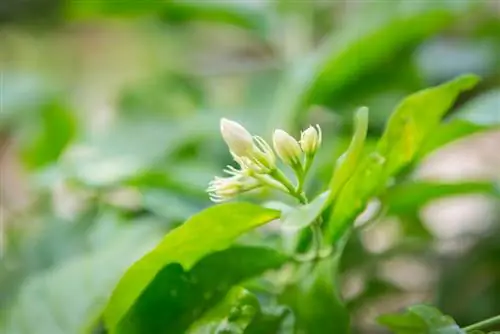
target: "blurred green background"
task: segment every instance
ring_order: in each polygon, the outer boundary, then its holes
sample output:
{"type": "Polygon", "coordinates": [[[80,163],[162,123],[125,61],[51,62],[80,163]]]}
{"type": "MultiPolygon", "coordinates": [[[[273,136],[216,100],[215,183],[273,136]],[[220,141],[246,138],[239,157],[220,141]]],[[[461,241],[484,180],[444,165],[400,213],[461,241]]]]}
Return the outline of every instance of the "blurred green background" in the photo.
{"type": "MultiPolygon", "coordinates": [[[[235,119],[267,140],[276,126],[297,135],[307,125],[320,123],[324,134],[324,145],[307,188],[314,195],[329,178],[335,161],[350,139],[353,111],[363,104],[370,108],[369,145],[378,138],[391,111],[402,98],[411,92],[446,81],[462,73],[476,73],[483,78],[477,88],[461,97],[435,135],[421,164],[401,178],[415,182],[392,189],[385,196],[391,210],[380,221],[355,235],[346,249],[342,267],[342,290],[358,333],[384,332],[373,323],[376,316],[416,302],[431,302],[456,318],[459,324],[467,324],[500,313],[500,218],[498,209],[500,166],[500,1],[464,0],[285,1],[275,0],[176,1],[4,0],[0,3],[0,144],[2,255],[0,267],[0,314],[10,333],[77,333],[82,326],[90,326],[122,272],[173,227],[210,204],[205,189],[211,178],[232,161],[218,131],[220,117],[235,119]],[[466,134],[474,135],[434,151],[439,144],[466,134]]],[[[278,245],[279,232],[271,227],[248,237],[278,245]]],[[[249,201],[266,201],[277,198],[275,193],[260,193],[247,196],[249,201]]]]}

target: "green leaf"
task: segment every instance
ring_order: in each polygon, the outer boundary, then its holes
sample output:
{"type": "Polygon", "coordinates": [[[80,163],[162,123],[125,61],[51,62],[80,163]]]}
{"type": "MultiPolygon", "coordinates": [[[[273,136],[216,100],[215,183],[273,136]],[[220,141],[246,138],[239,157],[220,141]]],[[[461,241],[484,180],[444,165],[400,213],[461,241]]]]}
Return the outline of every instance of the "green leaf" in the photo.
{"type": "Polygon", "coordinates": [[[64,168],[68,175],[89,186],[96,187],[107,187],[140,175],[163,159],[167,158],[174,152],[188,143],[217,132],[210,127],[206,126],[201,127],[200,124],[213,124],[215,129],[216,120],[205,115],[191,117],[177,123],[162,117],[139,120],[130,119],[122,120],[104,133],[86,138],[78,143],[78,148],[65,157],[64,168]],[[191,128],[196,128],[200,131],[192,132],[191,128]]]}
{"type": "Polygon", "coordinates": [[[273,118],[270,125],[274,128],[278,125],[289,128],[304,109],[312,104],[323,104],[327,98],[333,95],[351,82],[358,80],[366,73],[395,58],[402,51],[416,45],[422,40],[449,25],[460,13],[464,12],[462,7],[457,11],[451,6],[428,2],[415,5],[413,10],[408,10],[407,1],[402,2],[392,2],[376,13],[367,10],[366,17],[355,17],[350,19],[348,24],[326,38],[325,42],[308,58],[295,66],[278,93],[274,109],[273,118]]]}
{"type": "Polygon", "coordinates": [[[424,157],[438,149],[452,142],[473,134],[490,129],[490,127],[476,124],[469,121],[458,119],[454,119],[446,123],[441,124],[429,137],[423,144],[419,151],[417,160],[422,160],[424,157]]]}
{"type": "Polygon", "coordinates": [[[377,150],[365,159],[355,171],[338,196],[327,226],[328,239],[333,243],[338,242],[345,232],[353,223],[356,216],[362,212],[371,198],[381,193],[390,177],[414,161],[423,142],[437,127],[441,118],[452,104],[460,92],[469,89],[477,83],[478,79],[475,75],[464,75],[444,84],[417,92],[404,99],[396,108],[389,120],[385,130],[377,145],[377,150]]]}
{"type": "Polygon", "coordinates": [[[243,333],[256,315],[260,311],[260,307],[258,299],[248,291],[240,287],[236,287],[229,291],[224,299],[211,309],[204,314],[201,318],[192,324],[186,332],[188,334],[214,334],[223,332],[226,333],[243,333]]]}
{"type": "Polygon", "coordinates": [[[102,248],[67,260],[49,270],[28,278],[24,281],[16,300],[6,315],[4,328],[0,328],[0,332],[12,334],[58,334],[81,333],[102,311],[111,290],[129,265],[139,258],[157,242],[160,235],[158,230],[155,226],[138,221],[135,225],[124,227],[115,231],[102,248]]]}
{"type": "Polygon", "coordinates": [[[391,329],[396,334],[423,334],[427,333],[432,334],[465,334],[451,317],[442,314],[439,310],[434,307],[426,305],[415,305],[408,308],[408,311],[404,314],[400,314],[384,315],[378,318],[379,323],[391,329]]]}
{"type": "Polygon", "coordinates": [[[112,332],[121,333],[160,333],[164,332],[175,333],[184,333],[189,326],[213,305],[223,298],[226,293],[235,285],[246,279],[256,276],[267,270],[277,268],[287,261],[287,257],[271,249],[254,247],[234,247],[208,255],[195,264],[191,270],[185,271],[179,263],[170,263],[159,272],[138,298],[116,328],[110,328],[112,332]]]}
{"type": "Polygon", "coordinates": [[[358,166],[352,176],[343,188],[334,204],[334,207],[327,225],[327,239],[333,243],[337,243],[341,239],[345,232],[354,221],[357,215],[363,211],[370,198],[380,191],[381,187],[385,185],[384,176],[383,172],[385,167],[386,160],[380,155],[376,153],[372,153],[358,166]]]}
{"type": "Polygon", "coordinates": [[[23,151],[24,159],[30,168],[34,168],[41,167],[56,161],[69,143],[74,137],[76,133],[76,120],[69,107],[57,101],[52,101],[42,106],[40,112],[40,127],[37,135],[32,142],[27,144],[23,151]]]}
{"type": "Polygon", "coordinates": [[[362,107],[356,112],[355,119],[354,133],[350,144],[346,152],[344,153],[337,159],[336,166],[333,176],[330,182],[330,186],[331,192],[329,200],[334,200],[337,196],[339,192],[352,175],[360,160],[364,145],[368,128],[368,110],[366,107],[362,107]]]}
{"type": "Polygon", "coordinates": [[[93,2],[71,1],[70,10],[70,14],[75,18],[84,18],[104,16],[118,16],[135,17],[153,14],[171,23],[181,23],[193,21],[205,21],[231,24],[240,27],[256,31],[262,34],[265,30],[266,26],[266,18],[263,12],[254,7],[244,3],[232,3],[226,2],[222,3],[215,1],[208,1],[193,3],[189,1],[169,0],[164,1],[150,0],[137,1],[135,0],[123,0],[118,3],[113,1],[93,2]]]}
{"type": "Polygon", "coordinates": [[[287,305],[292,309],[296,319],[296,332],[301,333],[316,334],[331,333],[342,334],[349,333],[349,314],[340,300],[335,282],[338,258],[331,257],[318,262],[312,270],[310,266],[304,265],[301,272],[299,273],[300,281],[295,282],[286,287],[280,298],[280,302],[287,305]]]}
{"type": "Polygon", "coordinates": [[[295,230],[299,230],[304,228],[312,224],[321,214],[324,209],[326,204],[329,197],[330,192],[326,191],[315,198],[314,200],[307,204],[297,207],[286,213],[282,219],[282,227],[286,229],[295,230]]]}
{"type": "Polygon", "coordinates": [[[498,106],[500,103],[500,89],[489,91],[478,96],[468,102],[458,109],[452,116],[449,121],[443,124],[435,131],[430,136],[419,153],[419,159],[440,147],[445,145],[451,142],[479,132],[500,128],[500,115],[498,112],[498,106]]]}
{"type": "Polygon", "coordinates": [[[245,330],[245,334],[257,334],[268,333],[287,334],[292,332],[293,324],[293,318],[291,313],[289,309],[285,307],[281,306],[271,306],[269,307],[263,307],[250,324],[245,330]]]}
{"type": "Polygon", "coordinates": [[[406,214],[410,212],[414,212],[433,200],[444,197],[464,194],[477,193],[494,196],[500,198],[500,188],[496,184],[489,182],[475,182],[453,183],[421,182],[410,182],[396,185],[388,189],[386,194],[381,199],[387,207],[389,215],[395,215],[406,214]]]}
{"type": "Polygon", "coordinates": [[[424,140],[437,128],[441,119],[452,105],[459,94],[464,91],[472,88],[478,82],[478,78],[474,75],[464,75],[444,84],[423,90],[413,94],[406,98],[398,105],[388,121],[385,131],[378,144],[378,152],[386,158],[386,174],[392,175],[413,161],[424,140]]]}
{"type": "Polygon", "coordinates": [[[411,313],[405,314],[396,314],[382,315],[377,319],[378,323],[388,328],[396,334],[422,334],[427,332],[427,327],[424,321],[416,315],[411,313]]]}
{"type": "Polygon", "coordinates": [[[105,310],[104,317],[105,324],[109,328],[115,328],[135,301],[152,281],[157,274],[167,266],[175,263],[185,270],[190,270],[194,264],[207,255],[213,252],[225,249],[239,236],[252,229],[279,217],[279,211],[265,209],[258,206],[246,203],[229,203],[208,208],[192,217],[186,222],[166,235],[162,242],[151,252],[133,265],[122,278],[115,289],[105,310]]]}
{"type": "MultiPolygon", "coordinates": [[[[187,331],[188,334],[231,333],[259,334],[266,333],[283,333],[282,331],[287,329],[285,321],[289,319],[290,313],[286,307],[278,306],[262,307],[255,295],[240,287],[233,287],[228,293],[222,301],[203,314],[203,316],[191,325],[187,331]]],[[[288,333],[292,330],[290,330],[284,333],[288,333]]]]}

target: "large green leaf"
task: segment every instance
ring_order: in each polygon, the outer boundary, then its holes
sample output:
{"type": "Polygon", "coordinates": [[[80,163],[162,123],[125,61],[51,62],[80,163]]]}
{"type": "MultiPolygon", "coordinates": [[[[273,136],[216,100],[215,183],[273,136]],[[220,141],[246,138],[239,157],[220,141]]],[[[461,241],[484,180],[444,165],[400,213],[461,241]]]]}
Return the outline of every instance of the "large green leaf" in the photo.
{"type": "Polygon", "coordinates": [[[408,10],[407,2],[396,1],[388,3],[376,3],[379,7],[376,14],[373,10],[367,10],[366,17],[355,17],[350,19],[348,24],[326,38],[325,42],[308,58],[295,66],[282,86],[278,93],[273,115],[271,122],[272,127],[279,125],[286,127],[294,121],[300,112],[312,104],[321,104],[330,96],[338,91],[351,82],[360,78],[367,72],[397,56],[401,52],[409,47],[416,45],[425,38],[442,29],[451,23],[463,9],[438,1],[432,3],[424,2],[414,4],[412,10],[408,10]]]}
{"type": "Polygon", "coordinates": [[[133,265],[122,278],[113,293],[104,313],[104,320],[107,327],[111,329],[115,328],[136,300],[160,271],[170,264],[175,264],[184,270],[190,270],[194,264],[207,255],[213,252],[225,249],[239,236],[252,229],[279,217],[279,212],[247,203],[229,203],[208,208],[192,217],[182,225],[169,233],[155,249],[133,265]]]}
{"type": "Polygon", "coordinates": [[[137,221],[136,225],[125,227],[115,231],[113,236],[107,238],[106,245],[93,252],[83,254],[67,260],[49,270],[30,277],[24,281],[16,300],[5,317],[4,329],[0,327],[0,332],[12,334],[57,334],[80,333],[100,314],[113,287],[129,265],[139,258],[157,242],[160,236],[158,229],[152,225],[137,221]]]}
{"type": "Polygon", "coordinates": [[[256,276],[267,270],[280,267],[288,258],[271,249],[252,247],[235,247],[208,255],[195,264],[191,270],[185,271],[179,263],[170,263],[159,272],[143,292],[117,327],[112,329],[113,333],[137,334],[142,333],[184,333],[190,325],[219,300],[235,285],[246,279],[256,276]]]}
{"type": "Polygon", "coordinates": [[[465,333],[455,322],[451,317],[444,315],[437,309],[431,306],[425,305],[415,305],[410,307],[409,307],[407,312],[403,314],[396,314],[384,315],[378,318],[379,323],[389,328],[395,334],[421,334],[425,333],[434,334],[463,334],[465,333]]]}

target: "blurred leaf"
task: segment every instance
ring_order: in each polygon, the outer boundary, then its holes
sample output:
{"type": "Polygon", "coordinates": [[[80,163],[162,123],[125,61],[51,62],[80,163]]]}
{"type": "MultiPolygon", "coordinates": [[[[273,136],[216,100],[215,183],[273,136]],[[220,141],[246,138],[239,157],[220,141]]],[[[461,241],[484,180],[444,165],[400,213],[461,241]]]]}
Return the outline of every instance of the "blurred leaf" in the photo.
{"type": "Polygon", "coordinates": [[[26,123],[32,120],[32,118],[40,108],[54,98],[54,90],[49,88],[51,84],[35,74],[30,72],[22,73],[16,72],[12,72],[2,69],[2,111],[0,114],[0,129],[7,125],[20,125],[20,123],[26,123]]]}
{"type": "Polygon", "coordinates": [[[68,174],[89,186],[100,187],[110,186],[133,177],[142,173],[161,159],[166,157],[187,143],[198,140],[216,132],[216,120],[205,115],[198,115],[183,121],[173,122],[165,118],[149,118],[145,120],[124,120],[114,126],[104,134],[85,139],[65,157],[64,166],[68,174]],[[213,129],[205,125],[214,123],[213,129]],[[195,132],[191,131],[192,127],[199,130],[195,132]]]}
{"type": "Polygon", "coordinates": [[[478,39],[469,39],[446,36],[434,38],[423,44],[417,51],[415,56],[420,75],[425,78],[425,82],[434,83],[438,83],[449,79],[464,73],[475,73],[483,77],[490,75],[494,70],[496,58],[494,46],[494,42],[478,39]]]}
{"type": "Polygon", "coordinates": [[[256,297],[246,290],[240,287],[236,287],[229,291],[225,298],[215,306],[204,314],[202,317],[192,324],[186,332],[188,334],[214,334],[222,332],[227,333],[243,333],[260,309],[259,301],[256,297]]]}
{"type": "Polygon", "coordinates": [[[282,222],[282,227],[286,229],[295,230],[303,229],[313,223],[321,214],[324,209],[328,199],[330,192],[328,191],[317,196],[314,200],[307,204],[295,208],[283,215],[282,222]]]}
{"type": "Polygon", "coordinates": [[[363,306],[368,302],[394,294],[403,292],[402,289],[391,283],[376,277],[370,277],[370,279],[366,282],[363,290],[361,294],[350,300],[347,307],[351,312],[363,306]]]}
{"type": "Polygon", "coordinates": [[[383,315],[378,318],[378,322],[391,330],[394,334],[423,334],[428,332],[425,322],[416,315],[412,313],[408,313],[404,314],[388,315],[383,315]]]}
{"type": "Polygon", "coordinates": [[[296,318],[296,333],[320,334],[329,333],[344,334],[349,333],[349,314],[340,300],[338,294],[338,289],[335,284],[338,258],[329,258],[318,262],[312,269],[308,264],[304,265],[303,269],[300,273],[300,280],[289,285],[285,289],[279,299],[281,303],[285,304],[291,307],[296,318]]]}
{"type": "Polygon", "coordinates": [[[398,184],[388,189],[382,198],[382,200],[388,209],[388,214],[398,215],[416,211],[431,201],[442,197],[474,193],[479,193],[494,196],[500,198],[500,190],[499,186],[490,182],[476,182],[454,183],[411,182],[407,183],[398,184]]]}
{"type": "Polygon", "coordinates": [[[159,238],[158,230],[150,225],[139,224],[131,226],[124,227],[107,240],[106,246],[98,250],[85,254],[64,262],[50,270],[30,277],[24,283],[14,304],[5,317],[4,329],[0,332],[12,334],[57,334],[80,333],[101,311],[111,290],[127,267],[154,245],[159,238]]]}
{"type": "Polygon", "coordinates": [[[28,166],[32,168],[36,168],[44,166],[57,160],[70,141],[72,140],[76,132],[76,120],[71,110],[60,102],[56,101],[51,101],[41,107],[40,114],[40,127],[36,136],[23,150],[23,157],[28,166]]]}
{"type": "Polygon", "coordinates": [[[388,175],[392,175],[403,167],[409,164],[415,157],[423,142],[439,124],[440,120],[452,105],[458,95],[462,92],[471,88],[478,82],[478,78],[473,75],[464,75],[441,85],[426,89],[413,94],[403,100],[397,107],[387,122],[386,129],[378,144],[378,150],[382,156],[386,157],[386,171],[388,175]]]}
{"type": "Polygon", "coordinates": [[[449,25],[457,16],[457,10],[451,5],[445,4],[423,3],[412,11],[405,8],[406,2],[391,2],[382,7],[386,10],[379,10],[377,15],[370,11],[364,18],[351,18],[350,22],[353,26],[348,25],[328,37],[318,50],[302,63],[295,65],[287,80],[277,96],[275,117],[270,121],[273,128],[278,125],[290,128],[289,124],[293,122],[302,110],[312,104],[322,104],[325,99],[350,82],[361,77],[367,72],[386,62],[404,49],[417,44],[425,38],[449,25]]]}
{"type": "Polygon", "coordinates": [[[396,334],[465,334],[451,317],[444,315],[437,309],[433,307],[425,305],[415,305],[408,308],[408,311],[404,314],[383,315],[377,319],[379,323],[391,329],[396,334]]]}
{"type": "Polygon", "coordinates": [[[114,291],[104,313],[104,320],[108,328],[115,328],[134,302],[147,287],[161,270],[170,264],[176,264],[185,270],[190,270],[193,265],[205,256],[214,251],[226,249],[239,235],[279,217],[279,212],[263,208],[247,203],[229,203],[208,208],[192,217],[181,226],[171,231],[155,249],[133,265],[121,279],[114,291]]]}
{"type": "Polygon", "coordinates": [[[354,133],[348,149],[337,160],[335,169],[329,187],[331,191],[329,199],[334,200],[337,196],[339,192],[354,172],[355,169],[358,164],[362,154],[368,128],[368,109],[363,107],[356,112],[355,119],[354,133]]]}
{"type": "MultiPolygon", "coordinates": [[[[116,327],[109,328],[119,333],[160,333],[164,332],[175,333],[184,333],[190,325],[222,298],[235,285],[246,279],[256,276],[267,270],[276,268],[286,262],[287,258],[272,249],[253,247],[234,247],[208,255],[195,264],[191,270],[185,271],[179,263],[170,263],[161,269],[135,302],[116,327]]],[[[258,310],[258,303],[254,303],[252,314],[248,314],[239,325],[246,327],[253,316],[258,310]]],[[[244,299],[248,302],[252,298],[248,296],[244,299]]],[[[214,314],[209,314],[207,318],[211,318],[214,314]]],[[[233,323],[234,327],[239,323],[233,323]]]]}
{"type": "Polygon", "coordinates": [[[179,0],[167,0],[163,1],[153,0],[145,0],[141,1],[133,0],[123,0],[118,2],[112,1],[80,1],[74,0],[70,2],[70,12],[74,18],[84,18],[104,16],[118,16],[135,17],[153,14],[171,23],[183,23],[191,21],[206,21],[229,24],[255,31],[259,33],[263,33],[266,26],[266,22],[264,12],[255,7],[243,2],[229,2],[207,1],[192,3],[194,2],[179,0]]]}

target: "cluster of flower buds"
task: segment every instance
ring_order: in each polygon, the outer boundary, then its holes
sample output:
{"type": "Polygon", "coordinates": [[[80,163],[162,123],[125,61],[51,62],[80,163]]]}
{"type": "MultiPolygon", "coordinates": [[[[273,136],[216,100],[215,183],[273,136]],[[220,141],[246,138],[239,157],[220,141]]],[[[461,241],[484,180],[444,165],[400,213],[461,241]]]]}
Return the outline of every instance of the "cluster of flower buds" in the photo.
{"type": "Polygon", "coordinates": [[[209,183],[208,192],[212,201],[219,202],[231,199],[242,193],[261,187],[267,186],[276,188],[296,196],[300,195],[305,176],[321,143],[321,130],[319,126],[311,126],[302,132],[300,142],[286,132],[277,128],[273,135],[273,143],[274,151],[264,139],[258,136],[252,136],[243,126],[236,122],[223,118],[220,122],[220,128],[222,136],[239,168],[229,166],[223,171],[229,176],[225,177],[217,177],[209,183]],[[297,186],[293,185],[279,169],[276,162],[276,155],[287,165],[292,168],[297,176],[297,186]]]}

